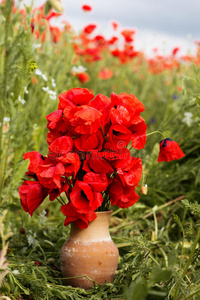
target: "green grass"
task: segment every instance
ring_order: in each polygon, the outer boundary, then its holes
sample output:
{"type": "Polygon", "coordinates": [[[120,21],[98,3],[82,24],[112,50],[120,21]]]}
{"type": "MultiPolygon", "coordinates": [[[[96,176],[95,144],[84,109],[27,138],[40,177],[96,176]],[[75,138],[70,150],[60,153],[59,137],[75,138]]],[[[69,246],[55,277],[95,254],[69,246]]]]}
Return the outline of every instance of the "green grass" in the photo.
{"type": "MultiPolygon", "coordinates": [[[[6,1],[6,6],[2,9],[0,17],[0,150],[0,227],[2,248],[9,264],[9,271],[2,283],[0,293],[14,300],[31,299],[128,299],[138,300],[147,299],[151,300],[168,299],[200,299],[200,264],[199,235],[200,163],[199,150],[200,122],[199,105],[200,94],[199,65],[180,63],[179,67],[154,74],[149,70],[148,61],[136,57],[126,64],[122,64],[106,50],[102,52],[102,60],[95,62],[85,62],[84,58],[75,54],[70,33],[64,33],[61,41],[56,44],[49,41],[43,44],[41,50],[33,46],[41,42],[32,35],[30,30],[25,30],[18,13],[12,14],[12,1],[6,1]],[[61,275],[59,252],[69,233],[69,227],[63,227],[64,219],[58,203],[46,200],[31,218],[22,210],[18,193],[18,187],[22,182],[27,166],[27,161],[23,161],[23,153],[34,150],[47,155],[46,132],[46,115],[57,109],[58,101],[50,98],[48,93],[43,88],[48,88],[58,94],[80,85],[93,90],[94,94],[101,93],[110,96],[111,92],[119,93],[123,92],[132,93],[144,103],[146,110],[142,115],[148,126],[148,133],[158,130],[178,142],[186,155],[183,159],[166,163],[157,163],[160,137],[157,133],[148,137],[145,150],[134,152],[134,155],[141,156],[143,163],[144,181],[148,186],[148,195],[140,195],[139,203],[126,210],[114,208],[114,212],[110,225],[110,233],[120,252],[120,259],[116,276],[113,284],[96,285],[89,291],[65,286],[61,275]],[[85,65],[91,80],[83,85],[70,73],[72,66],[85,65]],[[114,75],[110,80],[99,80],[98,75],[101,67],[110,65],[114,75]],[[35,73],[36,66],[42,72],[43,76],[35,73]],[[37,78],[37,84],[33,83],[33,77],[37,78]],[[178,91],[179,86],[183,87],[183,91],[178,91]],[[5,236],[11,231],[13,236],[5,236]],[[187,198],[189,202],[182,200],[187,198]]],[[[27,11],[26,28],[30,27],[31,15],[27,11]]],[[[4,273],[1,265],[0,276],[4,273]]]]}

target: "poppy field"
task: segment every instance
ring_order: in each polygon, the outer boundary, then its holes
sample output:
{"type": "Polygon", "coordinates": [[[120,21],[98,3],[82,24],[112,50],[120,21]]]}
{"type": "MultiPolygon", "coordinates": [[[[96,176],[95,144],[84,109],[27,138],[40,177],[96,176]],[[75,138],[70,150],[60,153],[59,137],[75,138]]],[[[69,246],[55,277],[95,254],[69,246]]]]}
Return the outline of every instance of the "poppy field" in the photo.
{"type": "MultiPolygon", "coordinates": [[[[169,300],[200,299],[200,230],[199,226],[200,206],[200,141],[200,43],[196,42],[196,54],[180,55],[178,47],[171,49],[171,55],[160,55],[157,49],[151,58],[135,47],[136,30],[124,28],[116,21],[110,22],[113,34],[109,39],[97,33],[97,24],[89,23],[77,33],[67,21],[62,21],[62,26],[52,25],[54,20],[59,20],[63,13],[62,1],[50,0],[39,7],[19,6],[12,0],[5,0],[0,2],[0,211],[0,299],[24,300],[63,299],[82,299],[169,300]],[[113,211],[110,223],[110,234],[119,251],[119,261],[114,283],[96,284],[89,290],[67,286],[63,279],[60,266],[60,249],[69,236],[71,221],[75,222],[82,229],[87,228],[89,222],[95,219],[97,211],[109,210],[111,206],[113,211]]],[[[85,14],[92,12],[92,7],[83,3],[82,10],[85,14]]]]}

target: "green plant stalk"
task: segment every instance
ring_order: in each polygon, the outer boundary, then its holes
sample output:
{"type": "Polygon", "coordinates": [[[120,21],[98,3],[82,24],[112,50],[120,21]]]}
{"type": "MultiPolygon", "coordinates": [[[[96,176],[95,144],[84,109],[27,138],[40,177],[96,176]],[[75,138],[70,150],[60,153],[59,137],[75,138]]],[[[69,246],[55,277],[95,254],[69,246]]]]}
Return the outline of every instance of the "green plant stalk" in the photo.
{"type": "Polygon", "coordinates": [[[159,131],[154,131],[152,132],[147,134],[147,136],[153,135],[153,134],[157,133],[161,134],[164,139],[165,139],[165,137],[163,133],[159,131]]]}
{"type": "Polygon", "coordinates": [[[200,228],[199,228],[197,233],[196,238],[193,244],[191,252],[188,260],[182,274],[181,278],[183,279],[185,276],[192,260],[194,254],[198,241],[200,238],[200,228]]]}
{"type": "MultiPolygon", "coordinates": [[[[11,15],[7,16],[5,24],[5,38],[4,47],[5,51],[4,66],[4,74],[3,91],[1,108],[1,112],[0,125],[1,123],[0,130],[0,198],[1,200],[3,186],[4,184],[4,174],[5,170],[3,167],[3,159],[2,161],[3,155],[3,121],[5,114],[5,105],[6,99],[7,87],[8,71],[7,73],[8,67],[8,54],[7,56],[8,40],[9,26],[10,20],[10,16],[11,15]]],[[[7,2],[6,0],[6,4],[7,6],[7,2]]]]}
{"type": "MultiPolygon", "coordinates": [[[[193,244],[191,252],[188,260],[183,271],[182,276],[181,274],[181,279],[185,279],[184,278],[187,272],[193,257],[198,241],[200,238],[200,228],[199,228],[197,233],[196,238],[193,244]]],[[[174,299],[177,300],[182,298],[182,296],[181,294],[178,298],[179,286],[180,288],[180,283],[177,284],[177,285],[174,299]]]]}

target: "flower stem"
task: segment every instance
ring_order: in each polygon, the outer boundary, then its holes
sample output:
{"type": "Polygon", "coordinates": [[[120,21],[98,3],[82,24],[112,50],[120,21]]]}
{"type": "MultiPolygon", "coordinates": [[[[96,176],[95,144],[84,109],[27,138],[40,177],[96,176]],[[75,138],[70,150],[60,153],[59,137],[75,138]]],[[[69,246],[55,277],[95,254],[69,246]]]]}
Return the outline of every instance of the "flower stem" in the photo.
{"type": "Polygon", "coordinates": [[[161,134],[164,139],[166,138],[162,132],[158,131],[154,131],[152,132],[147,134],[147,136],[149,136],[153,134],[157,133],[161,134]]]}

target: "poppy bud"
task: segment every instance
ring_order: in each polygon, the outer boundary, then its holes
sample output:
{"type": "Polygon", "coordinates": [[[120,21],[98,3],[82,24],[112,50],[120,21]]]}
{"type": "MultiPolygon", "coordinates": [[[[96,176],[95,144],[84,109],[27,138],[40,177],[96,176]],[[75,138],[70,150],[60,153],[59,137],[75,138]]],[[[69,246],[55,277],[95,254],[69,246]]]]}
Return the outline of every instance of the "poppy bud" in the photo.
{"type": "Polygon", "coordinates": [[[50,3],[53,8],[58,12],[62,13],[64,10],[64,9],[60,1],[56,0],[49,0],[50,3]]]}
{"type": "Polygon", "coordinates": [[[179,159],[185,156],[185,155],[182,151],[180,147],[176,142],[169,138],[168,138],[161,140],[160,145],[160,150],[158,160],[158,162],[166,161],[170,161],[174,160],[179,159]]]}
{"type": "Polygon", "coordinates": [[[143,187],[142,185],[140,189],[141,194],[147,195],[148,190],[147,185],[146,183],[143,187]]]}

